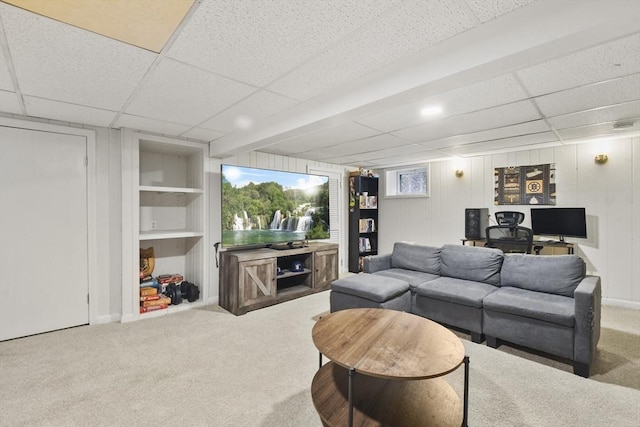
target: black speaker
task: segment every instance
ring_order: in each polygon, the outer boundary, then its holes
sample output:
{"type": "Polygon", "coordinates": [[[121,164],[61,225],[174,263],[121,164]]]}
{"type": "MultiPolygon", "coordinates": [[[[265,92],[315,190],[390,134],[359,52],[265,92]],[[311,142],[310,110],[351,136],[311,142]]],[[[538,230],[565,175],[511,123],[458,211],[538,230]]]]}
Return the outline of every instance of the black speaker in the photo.
{"type": "Polygon", "coordinates": [[[486,238],[486,229],[489,224],[489,212],[488,208],[467,208],[465,211],[465,238],[471,240],[482,239],[486,238]]]}

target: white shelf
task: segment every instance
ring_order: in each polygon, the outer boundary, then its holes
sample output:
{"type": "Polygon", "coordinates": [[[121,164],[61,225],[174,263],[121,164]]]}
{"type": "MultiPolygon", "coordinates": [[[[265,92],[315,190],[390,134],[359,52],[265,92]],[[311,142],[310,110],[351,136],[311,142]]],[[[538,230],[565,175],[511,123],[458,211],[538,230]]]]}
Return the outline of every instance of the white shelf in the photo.
{"type": "Polygon", "coordinates": [[[140,240],[172,239],[190,237],[200,237],[204,236],[204,233],[200,231],[180,230],[153,230],[151,231],[141,231],[139,237],[140,240]]]}
{"type": "Polygon", "coordinates": [[[198,188],[185,188],[175,187],[153,186],[140,186],[138,191],[145,192],[167,193],[190,194],[202,194],[204,191],[198,188]]]}

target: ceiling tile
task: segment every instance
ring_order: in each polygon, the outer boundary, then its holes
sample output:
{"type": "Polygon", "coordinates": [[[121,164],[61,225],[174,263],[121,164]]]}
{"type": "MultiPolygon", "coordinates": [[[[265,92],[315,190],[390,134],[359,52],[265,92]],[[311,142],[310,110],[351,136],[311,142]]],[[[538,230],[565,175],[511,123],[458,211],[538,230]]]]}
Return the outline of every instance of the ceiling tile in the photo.
{"type": "Polygon", "coordinates": [[[255,90],[250,86],[217,76],[197,68],[186,65],[172,60],[164,59],[152,73],[144,83],[125,111],[131,114],[161,120],[190,125],[198,125],[216,113],[237,102],[255,90]]]}
{"type": "Polygon", "coordinates": [[[23,113],[18,99],[18,95],[14,92],[0,90],[0,110],[4,112],[15,114],[21,114],[23,113]]]}
{"type": "Polygon", "coordinates": [[[549,131],[550,129],[547,123],[543,119],[533,121],[510,126],[506,126],[493,129],[445,138],[420,143],[418,144],[432,149],[438,149],[476,143],[481,142],[539,133],[549,131]]]}
{"type": "Polygon", "coordinates": [[[279,1],[219,0],[200,3],[199,7],[167,53],[170,57],[197,65],[203,68],[255,85],[261,86],[297,66],[347,35],[395,4],[399,0],[366,0],[342,2],[324,2],[296,0],[279,1]]]}
{"type": "Polygon", "coordinates": [[[349,141],[356,140],[372,136],[378,134],[378,132],[362,125],[355,123],[349,122],[337,126],[321,129],[320,130],[291,138],[263,149],[265,151],[277,153],[278,152],[300,153],[312,150],[318,148],[332,146],[349,141]]]}
{"type": "Polygon", "coordinates": [[[195,127],[179,135],[188,138],[197,139],[203,141],[211,141],[225,135],[224,133],[213,130],[195,127]]]}
{"type": "Polygon", "coordinates": [[[386,134],[382,134],[353,141],[344,142],[339,144],[311,151],[304,154],[309,154],[324,159],[329,159],[340,156],[352,156],[364,152],[371,152],[389,148],[402,147],[408,143],[392,135],[386,134]]]}
{"type": "Polygon", "coordinates": [[[361,123],[384,132],[391,132],[403,128],[427,122],[441,120],[445,118],[484,109],[524,99],[528,97],[513,75],[507,74],[492,79],[452,90],[439,95],[429,96],[416,91],[416,102],[388,111],[364,117],[356,120],[361,123]],[[441,115],[428,117],[422,116],[419,111],[425,106],[440,106],[443,110],[441,115]]]}
{"type": "Polygon", "coordinates": [[[393,133],[395,135],[403,139],[418,143],[458,135],[482,131],[494,128],[512,125],[536,120],[540,119],[540,115],[530,101],[520,101],[513,103],[504,105],[497,107],[432,122],[422,125],[404,129],[393,133]]]}
{"type": "Polygon", "coordinates": [[[96,126],[108,127],[118,112],[100,109],[38,98],[28,96],[24,96],[25,107],[28,115],[34,117],[40,117],[68,122],[83,124],[88,124],[96,126]]]}
{"type": "Polygon", "coordinates": [[[178,135],[189,130],[190,127],[179,124],[171,123],[164,121],[150,119],[126,114],[122,114],[117,120],[113,127],[117,128],[121,128],[121,127],[134,129],[156,133],[170,135],[178,135]]]}
{"type": "Polygon", "coordinates": [[[407,144],[402,146],[378,150],[373,151],[363,152],[357,155],[351,155],[348,157],[356,158],[359,160],[366,160],[383,159],[389,157],[401,155],[408,155],[423,152],[428,150],[421,146],[413,144],[407,144]]]}
{"type": "MultiPolygon", "coordinates": [[[[566,141],[575,139],[590,138],[597,136],[615,135],[617,133],[614,132],[610,123],[603,124],[599,124],[567,129],[562,129],[557,131],[561,138],[566,141]]],[[[640,131],[640,119],[638,119],[631,128],[625,129],[625,131],[640,131]]]]}
{"type": "Polygon", "coordinates": [[[118,111],[124,104],[156,57],[153,53],[13,7],[0,2],[0,10],[7,41],[10,46],[11,53],[21,92],[26,95],[118,111]]]}
{"type": "Polygon", "coordinates": [[[470,7],[473,12],[480,21],[485,22],[496,18],[513,10],[535,1],[537,0],[501,0],[497,1],[477,0],[464,0],[466,4],[470,7]]]}
{"type": "Polygon", "coordinates": [[[596,84],[584,86],[539,97],[535,99],[535,101],[544,115],[550,117],[582,111],[605,106],[629,102],[640,99],[640,73],[596,84]]]}
{"type": "Polygon", "coordinates": [[[549,124],[555,129],[561,129],[601,123],[612,123],[618,121],[623,121],[640,115],[640,100],[617,105],[592,109],[575,113],[548,118],[549,124]]]}
{"type": "Polygon", "coordinates": [[[518,71],[517,73],[527,90],[534,96],[550,93],[566,89],[593,83],[640,72],[640,33],[561,58],[518,71]]]}
{"type": "Polygon", "coordinates": [[[255,93],[243,100],[218,114],[200,125],[200,127],[216,130],[227,133],[252,127],[252,125],[264,119],[281,112],[298,104],[298,102],[284,96],[263,90],[255,93]]]}
{"type": "Polygon", "coordinates": [[[452,155],[476,155],[498,151],[505,151],[521,149],[526,146],[544,143],[557,142],[559,138],[552,132],[544,132],[538,134],[521,136],[470,144],[442,149],[442,151],[452,155]]]}
{"type": "Polygon", "coordinates": [[[384,16],[384,20],[374,20],[360,29],[347,39],[329,49],[269,86],[270,89],[297,99],[309,99],[341,84],[348,82],[394,62],[407,55],[415,53],[475,26],[475,21],[465,13],[464,8],[457,3],[446,0],[404,2],[398,7],[391,10],[384,16]]]}
{"type": "Polygon", "coordinates": [[[4,49],[0,49],[0,90],[13,92],[17,89],[14,86],[8,66],[9,63],[7,59],[4,54],[4,49]]]}

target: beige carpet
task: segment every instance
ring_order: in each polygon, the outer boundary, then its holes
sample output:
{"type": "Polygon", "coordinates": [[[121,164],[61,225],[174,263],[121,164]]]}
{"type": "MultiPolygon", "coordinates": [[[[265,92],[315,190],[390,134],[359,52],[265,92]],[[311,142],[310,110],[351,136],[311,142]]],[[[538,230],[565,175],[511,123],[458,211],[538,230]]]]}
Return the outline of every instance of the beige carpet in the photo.
{"type": "MultiPolygon", "coordinates": [[[[207,307],[132,323],[79,327],[0,343],[0,426],[145,426],[150,425],[187,426],[321,426],[311,401],[309,388],[318,363],[318,354],[310,340],[314,319],[328,310],[328,291],[235,317],[218,307],[207,307]]],[[[640,338],[634,325],[635,311],[630,321],[610,324],[605,311],[604,328],[595,373],[589,380],[571,374],[569,364],[503,346],[496,350],[464,340],[464,344],[471,361],[470,380],[469,423],[473,426],[640,426],[640,338]]],[[[453,388],[461,394],[464,375],[461,368],[447,377],[453,388]]]]}

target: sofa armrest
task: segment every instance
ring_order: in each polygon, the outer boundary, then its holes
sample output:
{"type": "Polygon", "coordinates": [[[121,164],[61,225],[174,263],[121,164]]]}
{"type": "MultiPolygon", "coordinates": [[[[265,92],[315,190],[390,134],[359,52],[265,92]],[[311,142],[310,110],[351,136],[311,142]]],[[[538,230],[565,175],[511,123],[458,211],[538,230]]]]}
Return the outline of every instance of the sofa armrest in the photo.
{"type": "Polygon", "coordinates": [[[599,276],[586,276],[574,291],[575,309],[574,353],[574,360],[589,365],[595,355],[597,345],[600,337],[601,315],[601,280],[599,276]]]}
{"type": "Polygon", "coordinates": [[[363,271],[366,273],[372,273],[383,270],[387,270],[391,268],[391,254],[386,254],[382,255],[374,255],[365,257],[364,262],[364,267],[363,271]]]}

